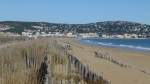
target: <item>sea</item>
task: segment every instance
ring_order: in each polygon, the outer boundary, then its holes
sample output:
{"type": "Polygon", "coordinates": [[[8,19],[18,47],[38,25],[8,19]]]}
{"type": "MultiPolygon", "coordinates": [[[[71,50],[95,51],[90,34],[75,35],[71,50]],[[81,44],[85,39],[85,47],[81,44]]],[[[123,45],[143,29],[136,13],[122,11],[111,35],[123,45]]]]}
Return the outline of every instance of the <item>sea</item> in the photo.
{"type": "Polygon", "coordinates": [[[123,48],[128,49],[136,50],[149,51],[150,53],[150,39],[109,39],[95,38],[86,38],[84,39],[80,39],[80,41],[81,43],[93,45],[100,46],[115,47],[123,48]]]}

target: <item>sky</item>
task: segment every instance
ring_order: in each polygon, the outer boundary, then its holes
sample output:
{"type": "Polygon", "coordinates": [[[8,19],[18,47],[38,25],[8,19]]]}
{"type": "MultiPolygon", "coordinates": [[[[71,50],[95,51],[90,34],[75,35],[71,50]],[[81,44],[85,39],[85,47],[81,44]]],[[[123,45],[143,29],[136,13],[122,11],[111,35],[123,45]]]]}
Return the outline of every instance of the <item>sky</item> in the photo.
{"type": "Polygon", "coordinates": [[[118,20],[129,21],[138,22],[146,24],[150,24],[150,0],[0,0],[0,21],[35,21],[39,22],[40,21],[58,23],[87,23],[105,21],[114,21],[118,20]]]}

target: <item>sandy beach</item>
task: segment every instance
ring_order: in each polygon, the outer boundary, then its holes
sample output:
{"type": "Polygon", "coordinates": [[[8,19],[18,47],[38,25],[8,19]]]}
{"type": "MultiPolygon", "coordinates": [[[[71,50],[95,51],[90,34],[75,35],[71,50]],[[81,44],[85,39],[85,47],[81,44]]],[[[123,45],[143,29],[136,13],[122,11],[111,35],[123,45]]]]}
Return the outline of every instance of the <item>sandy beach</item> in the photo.
{"type": "Polygon", "coordinates": [[[127,50],[119,48],[106,47],[98,46],[85,45],[80,43],[80,42],[75,39],[69,38],[57,38],[58,42],[62,44],[67,43],[71,45],[71,50],[69,50],[67,51],[75,56],[86,65],[89,66],[90,69],[96,73],[103,76],[106,79],[111,81],[111,84],[150,84],[150,73],[149,75],[150,69],[150,53],[146,52],[148,53],[143,52],[127,50]],[[113,63],[112,61],[96,57],[95,54],[95,52],[105,54],[107,54],[113,58],[117,61],[121,62],[122,63],[131,66],[129,67],[122,67],[117,64],[113,63]]]}

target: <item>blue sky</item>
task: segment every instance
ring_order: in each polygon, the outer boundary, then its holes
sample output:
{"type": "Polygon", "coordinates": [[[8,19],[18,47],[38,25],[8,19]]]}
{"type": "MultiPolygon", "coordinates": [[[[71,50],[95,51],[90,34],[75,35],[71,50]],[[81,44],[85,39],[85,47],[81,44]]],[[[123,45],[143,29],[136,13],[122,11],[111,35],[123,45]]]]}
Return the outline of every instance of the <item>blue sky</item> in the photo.
{"type": "Polygon", "coordinates": [[[0,21],[12,20],[15,21],[40,21],[54,22],[59,23],[59,22],[64,23],[87,23],[99,21],[116,20],[121,20],[139,22],[149,24],[150,24],[150,0],[0,0],[0,21]]]}

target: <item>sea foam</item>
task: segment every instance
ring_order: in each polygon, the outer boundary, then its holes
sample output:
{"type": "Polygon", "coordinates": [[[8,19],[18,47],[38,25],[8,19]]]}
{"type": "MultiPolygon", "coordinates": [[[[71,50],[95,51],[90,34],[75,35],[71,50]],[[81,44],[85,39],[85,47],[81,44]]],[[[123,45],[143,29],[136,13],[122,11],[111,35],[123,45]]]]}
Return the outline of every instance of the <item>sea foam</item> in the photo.
{"type": "Polygon", "coordinates": [[[121,44],[117,44],[109,42],[103,42],[97,41],[89,40],[85,39],[87,40],[82,40],[83,43],[91,44],[98,45],[107,46],[114,47],[118,47],[127,48],[134,49],[143,50],[150,51],[150,48],[148,47],[139,46],[131,45],[121,44]]]}

